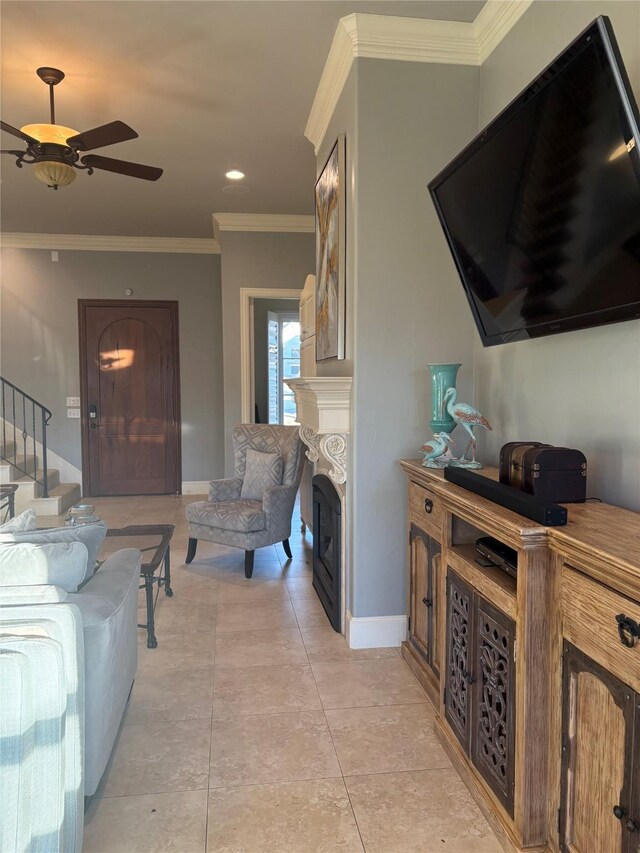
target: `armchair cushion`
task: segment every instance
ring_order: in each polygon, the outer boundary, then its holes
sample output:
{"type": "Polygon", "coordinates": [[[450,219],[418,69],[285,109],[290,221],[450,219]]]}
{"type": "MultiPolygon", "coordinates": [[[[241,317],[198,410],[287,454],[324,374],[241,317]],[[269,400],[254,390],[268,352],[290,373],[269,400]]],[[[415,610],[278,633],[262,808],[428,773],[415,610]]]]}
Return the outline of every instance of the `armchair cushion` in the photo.
{"type": "Polygon", "coordinates": [[[189,504],[186,509],[187,518],[189,522],[204,526],[245,533],[263,530],[266,524],[266,517],[260,501],[239,500],[237,501],[215,502],[200,501],[189,504]]]}
{"type": "Polygon", "coordinates": [[[255,500],[262,501],[265,490],[282,484],[283,461],[280,455],[276,453],[264,453],[248,447],[246,454],[246,467],[240,496],[242,500],[255,500]]]}
{"type": "Polygon", "coordinates": [[[14,586],[51,585],[59,587],[68,592],[76,592],[87,573],[88,552],[86,546],[80,542],[36,544],[23,542],[19,543],[0,545],[0,584],[14,586]]]}
{"type": "Polygon", "coordinates": [[[36,515],[34,509],[27,509],[4,524],[0,525],[0,533],[27,531],[35,530],[37,525],[36,522],[36,515]]]}
{"type": "Polygon", "coordinates": [[[40,544],[63,543],[82,542],[86,547],[88,552],[87,577],[91,577],[95,570],[99,552],[107,530],[107,525],[103,522],[96,522],[90,524],[67,527],[55,528],[9,533],[0,533],[0,544],[5,542],[40,544]]]}

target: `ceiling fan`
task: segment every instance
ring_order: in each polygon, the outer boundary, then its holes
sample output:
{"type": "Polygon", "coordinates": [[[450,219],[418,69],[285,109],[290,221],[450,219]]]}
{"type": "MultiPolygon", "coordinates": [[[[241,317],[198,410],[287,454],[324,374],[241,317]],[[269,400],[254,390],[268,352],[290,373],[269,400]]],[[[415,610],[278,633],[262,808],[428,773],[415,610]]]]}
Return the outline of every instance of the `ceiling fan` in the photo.
{"type": "Polygon", "coordinates": [[[163,169],[92,154],[81,156],[80,152],[88,151],[139,137],[133,129],[121,121],[116,121],[79,133],[75,130],[55,123],[54,87],[64,79],[65,75],[62,71],[49,67],[40,67],[35,71],[39,78],[49,87],[51,124],[30,124],[18,129],[0,120],[1,129],[23,140],[27,144],[26,151],[4,150],[0,152],[15,155],[18,168],[25,164],[33,164],[35,177],[55,190],[74,182],[76,175],[75,170],[84,170],[90,175],[97,169],[151,181],[157,180],[163,173],[163,169]]]}

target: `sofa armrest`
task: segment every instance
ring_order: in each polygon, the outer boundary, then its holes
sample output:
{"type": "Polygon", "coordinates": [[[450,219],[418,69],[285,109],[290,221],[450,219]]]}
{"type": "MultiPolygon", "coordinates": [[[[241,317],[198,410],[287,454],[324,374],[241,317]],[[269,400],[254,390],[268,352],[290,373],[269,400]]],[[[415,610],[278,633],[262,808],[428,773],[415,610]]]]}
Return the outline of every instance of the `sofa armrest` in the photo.
{"type": "Polygon", "coordinates": [[[213,502],[222,501],[231,501],[240,499],[242,484],[242,480],[238,478],[230,478],[211,481],[209,488],[209,501],[213,502]]]}
{"type": "Polygon", "coordinates": [[[80,608],[85,626],[98,624],[111,618],[113,613],[122,606],[131,584],[135,584],[137,590],[142,554],[138,549],[129,548],[117,551],[108,557],[87,583],[76,593],[69,595],[69,601],[80,608]]]}

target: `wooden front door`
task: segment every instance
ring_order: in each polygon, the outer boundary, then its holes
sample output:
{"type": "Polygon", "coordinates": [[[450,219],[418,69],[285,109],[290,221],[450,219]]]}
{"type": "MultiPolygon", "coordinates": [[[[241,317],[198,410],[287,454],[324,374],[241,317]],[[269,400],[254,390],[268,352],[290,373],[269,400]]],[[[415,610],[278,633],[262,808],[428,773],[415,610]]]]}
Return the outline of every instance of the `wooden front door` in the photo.
{"type": "Polygon", "coordinates": [[[180,491],[180,434],[177,302],[79,300],[81,407],[83,446],[83,483],[85,496],[176,493],[180,491]]]}

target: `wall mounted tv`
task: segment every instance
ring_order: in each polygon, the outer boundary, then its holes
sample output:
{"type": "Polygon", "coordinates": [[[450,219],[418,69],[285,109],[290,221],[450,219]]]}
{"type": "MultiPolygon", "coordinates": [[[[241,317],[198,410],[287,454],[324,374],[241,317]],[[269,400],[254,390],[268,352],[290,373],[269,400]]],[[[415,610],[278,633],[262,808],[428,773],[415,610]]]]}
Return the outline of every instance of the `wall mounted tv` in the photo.
{"type": "Polygon", "coordinates": [[[428,185],[484,345],[494,345],[640,317],[640,116],[608,17],[599,17],[428,185]]]}

